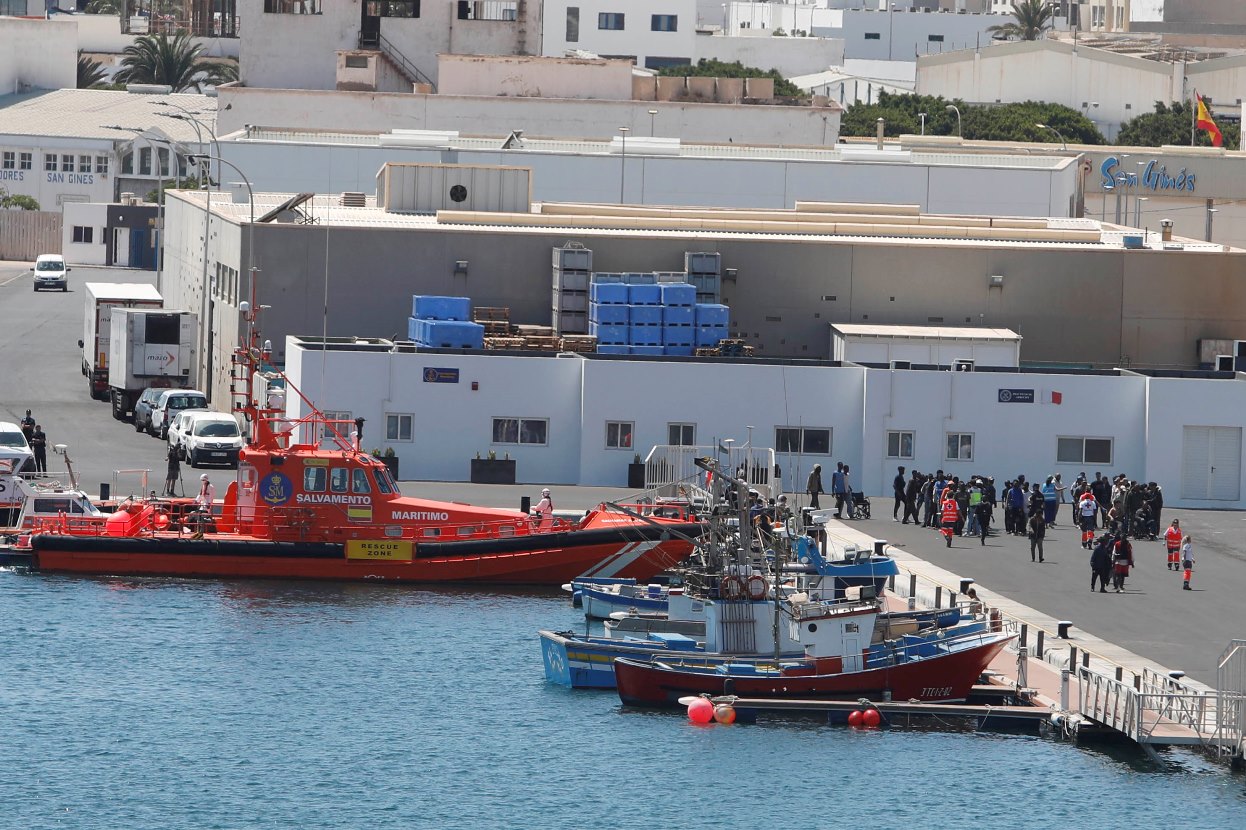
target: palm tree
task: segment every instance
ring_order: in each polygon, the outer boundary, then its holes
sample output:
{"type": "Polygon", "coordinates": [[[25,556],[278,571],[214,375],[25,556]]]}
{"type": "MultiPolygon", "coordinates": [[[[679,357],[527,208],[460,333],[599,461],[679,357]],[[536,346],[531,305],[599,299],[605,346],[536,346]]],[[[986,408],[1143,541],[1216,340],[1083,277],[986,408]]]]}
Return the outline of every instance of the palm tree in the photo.
{"type": "Polygon", "coordinates": [[[198,87],[202,80],[199,76],[212,74],[214,64],[198,59],[203,47],[194,43],[189,33],[182,31],[171,37],[165,34],[147,35],[137,38],[134,43],[123,50],[122,70],[114,77],[118,83],[141,83],[169,85],[175,93],[198,87]]]}
{"type": "Polygon", "coordinates": [[[89,14],[120,14],[122,11],[122,0],[91,0],[84,11],[89,14]]]}
{"type": "Polygon", "coordinates": [[[1012,7],[1013,22],[988,27],[987,31],[991,32],[994,39],[1014,39],[1031,41],[1041,39],[1045,33],[1053,24],[1053,13],[1050,3],[1045,0],[1013,0],[1012,7]]]}
{"type": "Polygon", "coordinates": [[[77,88],[82,89],[90,88],[103,82],[107,74],[101,63],[85,56],[82,52],[79,52],[77,63],[77,88]]]}

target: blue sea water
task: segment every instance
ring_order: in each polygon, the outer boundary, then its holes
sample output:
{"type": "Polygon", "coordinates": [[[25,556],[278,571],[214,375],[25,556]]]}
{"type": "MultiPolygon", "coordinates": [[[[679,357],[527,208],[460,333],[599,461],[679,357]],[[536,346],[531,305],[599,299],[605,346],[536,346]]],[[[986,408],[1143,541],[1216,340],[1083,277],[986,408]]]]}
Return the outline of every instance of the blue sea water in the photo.
{"type": "Polygon", "coordinates": [[[624,710],[613,693],[573,692],[544,682],[536,629],[583,624],[562,593],[426,590],[379,585],[72,578],[0,572],[0,603],[6,623],[0,644],[0,828],[304,828],[686,828],[971,826],[1003,824],[1036,830],[1076,826],[1240,828],[1246,820],[1246,780],[1192,752],[1168,751],[1157,764],[1130,749],[1089,749],[1039,736],[977,733],[965,725],[861,732],[808,720],[767,720],[754,725],[696,727],[678,713],[624,710]]]}

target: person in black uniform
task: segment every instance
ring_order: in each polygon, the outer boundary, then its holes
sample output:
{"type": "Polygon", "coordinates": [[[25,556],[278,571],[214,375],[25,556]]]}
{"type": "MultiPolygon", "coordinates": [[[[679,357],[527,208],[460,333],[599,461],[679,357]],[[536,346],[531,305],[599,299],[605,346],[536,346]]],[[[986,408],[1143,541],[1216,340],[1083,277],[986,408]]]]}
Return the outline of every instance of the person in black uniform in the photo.
{"type": "Polygon", "coordinates": [[[40,425],[36,424],[33,431],[30,441],[31,447],[34,454],[35,470],[38,473],[47,473],[46,460],[46,449],[47,441],[46,436],[40,425]]]}
{"type": "Polygon", "coordinates": [[[20,428],[28,444],[30,443],[33,437],[33,432],[36,425],[35,421],[32,416],[32,411],[27,409],[24,417],[20,422],[20,428]]]}
{"type": "Polygon", "coordinates": [[[172,497],[176,496],[175,487],[180,479],[180,464],[177,450],[171,443],[168,447],[167,458],[167,474],[165,488],[165,496],[172,497]]]}

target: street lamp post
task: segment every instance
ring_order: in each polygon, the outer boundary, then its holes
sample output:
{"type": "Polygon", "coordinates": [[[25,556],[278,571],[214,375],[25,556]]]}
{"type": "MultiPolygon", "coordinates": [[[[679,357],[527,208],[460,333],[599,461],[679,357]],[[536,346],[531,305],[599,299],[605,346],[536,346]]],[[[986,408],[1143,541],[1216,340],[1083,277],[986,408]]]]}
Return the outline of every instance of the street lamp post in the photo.
{"type": "Polygon", "coordinates": [[[655,133],[655,118],[657,113],[658,115],[658,110],[654,109],[649,109],[648,112],[651,121],[651,125],[650,138],[654,137],[655,133]]]}
{"type": "Polygon", "coordinates": [[[949,104],[945,107],[946,111],[955,113],[957,118],[957,136],[963,138],[961,113],[959,109],[956,105],[949,104]]]}
{"type": "Polygon", "coordinates": [[[1216,208],[1212,207],[1213,200],[1209,199],[1206,204],[1205,240],[1210,243],[1212,241],[1213,219],[1214,214],[1220,211],[1216,208]]]}
{"type": "MultiPolygon", "coordinates": [[[[155,105],[167,107],[177,110],[179,114],[163,113],[165,117],[173,118],[191,123],[195,130],[198,142],[202,147],[203,141],[199,128],[206,130],[211,140],[216,157],[221,156],[219,141],[212,127],[195,117],[203,113],[186,109],[169,101],[157,101],[155,105]]],[[[210,167],[208,173],[209,186],[212,178],[210,167]]]]}
{"type": "Polygon", "coordinates": [[[1141,217],[1142,203],[1149,201],[1149,197],[1139,196],[1135,196],[1135,225],[1140,228],[1144,228],[1144,241],[1146,238],[1146,232],[1141,217]]]}
{"type": "Polygon", "coordinates": [[[1039,128],[1051,131],[1058,137],[1061,142],[1061,151],[1067,150],[1067,144],[1062,134],[1055,128],[1046,124],[1036,122],[1035,126],[1039,128]]]}
{"type": "Polygon", "coordinates": [[[1116,195],[1115,218],[1115,224],[1120,225],[1122,220],[1121,209],[1121,197],[1128,183],[1128,177],[1123,172],[1119,172],[1114,179],[1115,185],[1114,189],[1116,195]]]}
{"type": "Polygon", "coordinates": [[[920,128],[920,134],[924,137],[925,131],[925,124],[927,116],[927,112],[919,112],[918,115],[920,119],[921,123],[920,128]]]}
{"type": "Polygon", "coordinates": [[[620,188],[619,205],[624,204],[625,192],[626,137],[631,128],[625,127],[620,127],[619,131],[621,135],[621,156],[620,179],[620,188]]]}
{"type": "MultiPolygon", "coordinates": [[[[158,176],[157,199],[158,214],[157,219],[157,238],[158,242],[155,246],[156,260],[157,288],[163,290],[162,277],[164,257],[163,253],[164,241],[164,187],[165,173],[161,163],[159,152],[156,152],[155,167],[158,176]]],[[[173,167],[175,188],[180,188],[180,166],[179,155],[176,143],[170,139],[149,136],[146,129],[127,127],[119,125],[101,125],[106,129],[128,132],[142,138],[149,144],[163,144],[168,148],[170,161],[173,167]]]]}

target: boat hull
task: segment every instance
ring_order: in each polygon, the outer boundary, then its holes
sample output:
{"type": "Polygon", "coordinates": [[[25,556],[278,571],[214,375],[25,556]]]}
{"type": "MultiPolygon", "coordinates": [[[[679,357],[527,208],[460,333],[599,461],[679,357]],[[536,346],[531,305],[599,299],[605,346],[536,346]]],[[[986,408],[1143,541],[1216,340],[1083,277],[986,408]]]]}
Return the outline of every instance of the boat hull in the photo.
{"type": "MultiPolygon", "coordinates": [[[[664,527],[631,526],[571,531],[489,540],[413,544],[407,559],[348,558],[345,543],[278,542],[223,534],[197,539],[170,534],[133,537],[38,535],[31,540],[33,567],[41,571],[86,574],[173,576],[205,578],[269,578],[349,581],[370,580],[401,582],[478,582],[508,584],[559,585],[584,573],[646,580],[679,562],[691,552],[691,545],[678,537],[663,539],[664,527]]],[[[673,525],[674,530],[699,530],[699,525],[673,525]]]]}
{"type": "Polygon", "coordinates": [[[829,699],[914,700],[926,702],[962,702],[991,660],[1012,637],[1008,635],[992,635],[982,639],[978,644],[890,666],[825,675],[736,675],[623,658],[615,660],[614,668],[619,696],[624,704],[638,706],[677,706],[680,697],[705,694],[777,699],[829,699]]]}

